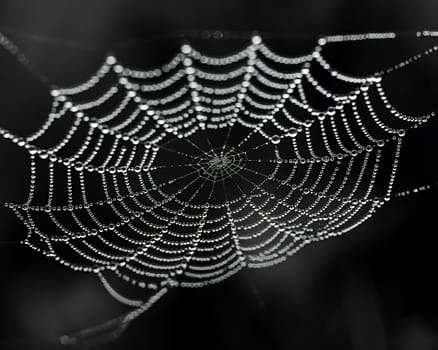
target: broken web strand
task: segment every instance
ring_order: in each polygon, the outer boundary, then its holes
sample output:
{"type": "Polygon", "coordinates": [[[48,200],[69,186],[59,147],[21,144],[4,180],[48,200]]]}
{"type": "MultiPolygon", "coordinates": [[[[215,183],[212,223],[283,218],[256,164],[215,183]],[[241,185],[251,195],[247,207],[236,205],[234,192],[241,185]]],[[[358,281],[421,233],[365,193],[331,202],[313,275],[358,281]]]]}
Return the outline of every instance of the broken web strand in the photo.
{"type": "MultiPolygon", "coordinates": [[[[143,191],[137,192],[130,190],[128,195],[107,196],[108,204],[122,221],[127,220],[113,204],[120,203],[124,208],[129,197],[138,207],[143,206],[137,199],[144,195],[149,198],[150,193],[160,191],[171,183],[167,182],[156,185],[150,174],[161,169],[171,169],[185,166],[195,168],[193,172],[215,183],[218,177],[224,186],[226,215],[224,216],[232,235],[226,233],[214,239],[205,240],[212,257],[219,261],[210,273],[198,272],[210,269],[208,261],[203,269],[187,272],[187,276],[201,280],[201,282],[178,282],[173,279],[166,280],[159,292],[167,290],[166,285],[201,286],[219,281],[238,271],[242,266],[265,267],[281,261],[308,243],[346,232],[366,220],[382,203],[381,199],[370,198],[380,159],[380,150],[374,151],[374,146],[383,147],[391,142],[393,135],[398,139],[395,155],[397,161],[405,131],[426,121],[432,114],[419,118],[409,117],[391,109],[396,117],[414,125],[401,130],[388,128],[373,111],[367,91],[375,86],[381,99],[386,100],[380,80],[388,70],[371,77],[357,78],[335,71],[322,57],[320,48],[333,41],[340,41],[339,37],[326,37],[312,54],[297,58],[286,58],[272,53],[256,35],[252,41],[250,52],[260,53],[270,59],[298,66],[297,73],[280,73],[251,54],[247,66],[227,74],[232,78],[244,74],[243,83],[216,90],[198,83],[194,77],[214,81],[227,80],[228,75],[209,73],[192,67],[193,60],[201,60],[214,66],[232,63],[248,57],[248,51],[224,58],[209,58],[186,46],[182,48],[183,54],[177,57],[162,69],[170,72],[183,61],[184,68],[166,80],[152,85],[131,83],[130,79],[146,79],[164,74],[158,70],[143,72],[130,70],[117,63],[114,57],[110,56],[97,74],[88,82],[76,88],[53,90],[54,102],[51,115],[39,131],[24,140],[2,131],[4,137],[27,149],[31,157],[31,174],[35,172],[36,162],[49,159],[48,205],[42,207],[32,204],[32,189],[27,203],[20,205],[6,203],[29,228],[29,236],[25,243],[49,256],[59,259],[51,243],[67,238],[49,237],[38,230],[28,211],[46,211],[61,230],[65,230],[52,214],[65,209],[51,205],[54,185],[54,163],[65,165],[70,173],[77,173],[83,185],[85,174],[100,172],[104,188],[108,178],[116,185],[116,175],[122,175],[128,188],[127,173],[146,174],[146,178],[139,177],[143,191]],[[127,91],[125,101],[132,100],[139,108],[120,123],[109,126],[123,111],[124,102],[115,112],[102,117],[90,117],[92,110],[113,97],[119,90],[113,88],[100,98],[86,103],[77,103],[71,98],[92,88],[112,70],[120,76],[119,82],[127,91]],[[357,97],[363,97],[376,124],[389,134],[388,139],[374,139],[365,128],[360,128],[373,146],[364,146],[352,131],[343,106],[353,106],[357,97]],[[349,158],[351,165],[360,154],[365,154],[355,185],[348,196],[340,197],[346,182],[341,184],[334,194],[329,195],[339,170],[329,175],[324,164],[349,158]],[[205,151],[188,138],[204,128],[211,129],[227,128],[228,132],[220,154],[212,149],[213,159],[198,154],[205,151]],[[182,89],[162,100],[142,99],[137,91],[160,90],[172,85],[186,75],[192,93],[190,99],[185,101],[184,107],[162,108],[183,95],[182,89]],[[350,94],[343,96],[333,95],[312,77],[310,62],[317,62],[337,79],[356,85],[350,94]],[[65,139],[50,149],[37,148],[33,144],[48,131],[52,123],[70,115],[77,115],[65,139]],[[255,225],[241,225],[234,217],[250,206],[274,231],[264,242],[245,248],[240,247],[240,242],[264,235],[267,231],[255,225]],[[333,110],[321,111],[308,105],[302,83],[305,78],[319,91],[338,102],[333,110]],[[229,199],[224,181],[227,177],[235,184],[238,177],[254,187],[246,196],[244,205],[236,206],[239,201],[229,199]],[[82,123],[89,126],[89,133],[81,148],[71,157],[58,156],[82,123]],[[298,185],[293,183],[293,172],[287,182],[276,179],[281,164],[292,163],[294,169],[298,166],[308,166],[306,176],[298,185]],[[238,143],[236,148],[245,148],[243,154],[226,147],[234,126],[239,124],[252,130],[238,143]],[[359,200],[353,198],[364,177],[369,158],[371,153],[375,159],[371,180],[365,195],[359,200]],[[320,128],[328,156],[318,157],[312,147],[312,132],[316,127],[320,128]],[[154,158],[161,152],[173,153],[186,159],[185,163],[171,165],[159,164],[154,166],[154,158]],[[277,188],[286,186],[289,192],[272,209],[268,204],[278,198],[261,187],[272,180],[277,188]],[[104,138],[116,139],[104,163],[100,166],[93,163],[104,138]],[[239,162],[248,154],[268,146],[274,148],[275,157],[270,159],[245,159],[245,164],[239,162]],[[335,117],[342,114],[346,132],[356,148],[347,148],[339,135],[335,117]],[[196,155],[170,148],[171,144],[164,140],[170,137],[191,144],[196,155]],[[313,119],[299,120],[286,111],[285,102],[301,107],[313,119]],[[290,138],[296,158],[282,158],[276,146],[290,138]],[[263,173],[248,166],[250,162],[276,163],[273,172],[263,173]],[[233,243],[238,258],[214,253],[221,250],[227,240],[233,243]],[[323,163],[318,178],[311,186],[307,184],[309,174],[318,162],[323,163]],[[255,87],[251,79],[261,81],[273,89],[279,90],[278,94],[270,94],[255,87]],[[335,153],[331,144],[324,136],[328,130],[332,131],[342,152],[335,153]],[[345,225],[364,206],[371,202],[371,209],[351,225],[345,225]],[[281,110],[294,126],[287,129],[274,118],[281,110]],[[155,120],[157,126],[148,134],[139,134],[146,124],[146,118],[155,120]],[[35,232],[47,245],[49,250],[42,250],[31,243],[35,232]],[[133,165],[134,154],[144,145],[143,156],[139,164],[133,165]],[[313,223],[331,221],[332,225],[322,225],[310,239],[308,234],[314,231],[313,223]],[[276,103],[263,105],[250,97],[249,93],[276,103]],[[231,106],[224,102],[210,104],[226,94],[239,94],[228,98],[231,106]],[[318,198],[303,209],[300,205],[309,194],[318,198]],[[263,128],[271,123],[279,130],[278,134],[268,134],[263,128]],[[261,135],[263,141],[247,148],[247,143],[261,135]],[[207,124],[204,114],[212,114],[216,120],[207,124]],[[255,228],[255,234],[238,236],[236,232],[245,232],[255,228]],[[318,184],[327,177],[326,187],[317,191],[318,184]],[[297,143],[297,135],[305,134],[305,141],[297,143]],[[122,162],[123,154],[130,154],[131,161],[122,162]],[[142,113],[147,114],[139,124],[135,119],[142,113]],[[259,183],[247,178],[252,174],[260,178],[259,183]],[[284,211],[277,218],[273,213],[279,208],[284,211]],[[208,100],[196,91],[214,96],[208,100]],[[293,244],[285,246],[288,237],[293,237],[293,244]],[[290,205],[294,193],[302,193],[290,205]],[[264,248],[280,237],[279,241],[268,249],[264,248]],[[327,200],[322,208],[314,209],[323,200],[327,200]],[[270,197],[261,204],[256,201],[262,197],[270,197]],[[283,220],[295,210],[296,217],[283,220]],[[96,144],[92,145],[93,135],[99,135],[96,144]],[[327,209],[338,201],[338,207],[334,210],[327,209]],[[263,254],[251,254],[259,249],[265,249],[263,254]],[[298,222],[303,217],[309,218],[306,224],[298,222]],[[152,184],[148,189],[144,184],[145,179],[152,184]],[[84,157],[88,149],[93,149],[91,155],[84,157]],[[304,157],[301,153],[310,152],[310,158],[304,157]],[[249,108],[258,109],[264,113],[256,113],[249,108]],[[240,117],[248,116],[254,124],[240,117]],[[119,144],[129,144],[122,149],[119,144]]],[[[111,287],[107,290],[118,300],[138,308],[127,319],[131,320],[148,308],[151,304],[125,298],[111,287]]],[[[84,210],[93,218],[91,208],[101,203],[88,203],[82,187],[83,204],[73,205],[72,188],[68,185],[70,196],[67,210],[72,212],[84,210]]],[[[76,216],[76,221],[86,234],[66,231],[71,240],[83,240],[96,235],[95,229],[87,229],[76,216]]],[[[393,38],[392,34],[378,35],[365,34],[361,36],[345,36],[342,41],[393,38]]],[[[167,201],[157,202],[148,208],[152,213],[171,201],[178,201],[178,196],[164,196],[167,201]]],[[[101,276],[101,270],[69,264],[61,258],[61,262],[76,270],[94,272],[101,276]]],[[[385,200],[390,198],[397,162],[394,161],[385,200]]],[[[78,254],[95,263],[104,262],[78,250],[78,254]]],[[[394,67],[400,68],[423,56],[417,55],[394,67]]],[[[115,223],[100,228],[105,232],[115,231],[115,223]]],[[[153,246],[162,242],[160,237],[146,240],[153,246]]],[[[146,212],[130,212],[133,218],[146,216],[146,212]]],[[[358,111],[354,110],[352,120],[361,120],[358,111]]],[[[121,274],[116,267],[115,272],[130,281],[129,274],[121,274]]],[[[109,262],[104,264],[110,269],[119,265],[109,262]]],[[[130,280],[144,289],[144,282],[130,280]]],[[[243,196],[244,192],[237,183],[235,186],[243,196]]],[[[438,50],[434,47],[422,55],[438,50]]],[[[140,269],[129,270],[139,275],[140,269]]],[[[31,188],[36,188],[33,181],[31,175],[31,188]]],[[[163,226],[150,226],[156,230],[163,226]]],[[[352,174],[349,166],[346,174],[352,174]]],[[[128,237],[123,239],[136,243],[128,237]]],[[[118,248],[126,253],[134,253],[118,248]]]]}

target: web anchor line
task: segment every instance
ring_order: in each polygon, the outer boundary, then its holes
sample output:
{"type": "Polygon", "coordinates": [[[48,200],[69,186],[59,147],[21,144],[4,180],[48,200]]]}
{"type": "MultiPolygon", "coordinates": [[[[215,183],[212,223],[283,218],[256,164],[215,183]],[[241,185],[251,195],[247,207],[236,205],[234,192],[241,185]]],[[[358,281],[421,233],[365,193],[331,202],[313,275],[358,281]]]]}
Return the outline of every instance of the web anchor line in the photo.
{"type": "MultiPolygon", "coordinates": [[[[175,57],[160,68],[140,70],[124,66],[114,55],[108,55],[100,68],[88,81],[70,88],[51,88],[52,104],[48,118],[38,131],[23,139],[1,128],[0,136],[27,151],[30,159],[29,195],[24,203],[1,203],[15,214],[27,229],[23,244],[73,270],[95,274],[114,299],[133,308],[131,312],[104,325],[119,334],[172,287],[198,288],[221,282],[244,268],[263,268],[280,263],[307,245],[344,234],[364,223],[392,199],[429,189],[431,184],[413,190],[393,193],[404,138],[411,129],[422,126],[435,116],[435,111],[423,116],[405,115],[389,103],[383,81],[386,75],[437,51],[434,46],[391,67],[361,78],[334,69],[324,57],[324,47],[345,41],[395,39],[397,33],[368,33],[364,34],[320,37],[313,51],[301,56],[287,57],[270,50],[260,35],[253,35],[247,46],[231,55],[219,57],[207,56],[186,42],[175,57]],[[65,132],[54,141],[51,131],[61,129],[65,132]],[[332,92],[334,85],[342,85],[344,93],[332,92]]],[[[64,345],[73,344],[103,329],[99,326],[59,339],[64,345]]],[[[16,52],[5,38],[2,45],[12,54],[16,52]]],[[[424,31],[416,37],[436,37],[435,33],[424,31]]]]}
{"type": "Polygon", "coordinates": [[[126,329],[132,321],[151,308],[162,296],[168,292],[168,288],[163,288],[154,295],[146,302],[132,311],[93,327],[88,328],[68,335],[63,335],[59,338],[59,342],[63,345],[69,346],[88,342],[91,338],[95,338],[97,334],[110,339],[118,338],[126,329]]]}
{"type": "Polygon", "coordinates": [[[34,65],[19,49],[10,39],[0,32],[0,45],[10,54],[15,57],[20,64],[21,64],[34,76],[44,85],[52,89],[54,86],[50,84],[49,78],[34,65]]]}

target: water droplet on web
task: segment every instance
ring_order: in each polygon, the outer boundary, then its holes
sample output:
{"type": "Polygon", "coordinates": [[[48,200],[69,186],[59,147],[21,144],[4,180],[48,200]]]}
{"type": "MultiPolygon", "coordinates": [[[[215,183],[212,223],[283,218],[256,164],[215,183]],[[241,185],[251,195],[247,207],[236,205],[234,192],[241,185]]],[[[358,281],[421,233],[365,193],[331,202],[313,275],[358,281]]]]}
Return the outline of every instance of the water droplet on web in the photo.
{"type": "Polygon", "coordinates": [[[279,144],[281,140],[280,136],[276,135],[274,135],[273,137],[272,135],[271,142],[276,145],[277,144],[279,144]]]}

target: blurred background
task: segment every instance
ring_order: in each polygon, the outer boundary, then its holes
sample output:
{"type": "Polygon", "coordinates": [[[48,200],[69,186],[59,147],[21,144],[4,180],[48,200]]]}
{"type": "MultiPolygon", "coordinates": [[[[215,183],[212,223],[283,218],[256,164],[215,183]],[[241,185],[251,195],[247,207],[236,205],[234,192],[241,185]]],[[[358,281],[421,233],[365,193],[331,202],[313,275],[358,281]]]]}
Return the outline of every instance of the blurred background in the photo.
{"type": "MultiPolygon", "coordinates": [[[[421,350],[438,349],[438,288],[435,283],[438,235],[435,218],[437,189],[402,199],[396,199],[379,211],[370,221],[344,236],[309,246],[281,265],[257,271],[246,270],[218,285],[196,290],[181,289],[173,290],[130,326],[120,339],[96,347],[102,349],[286,349],[421,350]]],[[[177,33],[205,29],[267,32],[272,38],[284,37],[281,41],[271,40],[281,52],[294,54],[295,42],[313,47],[318,34],[356,33],[378,31],[410,32],[425,29],[438,30],[438,2],[422,0],[411,1],[323,0],[292,1],[226,0],[135,1],[95,0],[84,1],[52,0],[27,1],[0,1],[0,31],[14,41],[31,61],[54,85],[67,86],[81,82],[95,72],[108,52],[114,52],[121,60],[141,68],[167,61],[178,49],[177,33]]],[[[97,279],[89,275],[73,272],[16,243],[24,236],[24,227],[8,210],[0,207],[0,349],[59,349],[59,336],[97,324],[120,314],[124,309],[106,293],[97,279]]],[[[0,126],[24,136],[36,129],[46,118],[50,104],[49,88],[0,48],[0,126]]],[[[438,107],[438,56],[434,55],[394,74],[386,84],[389,97],[400,110],[420,114],[438,107]]],[[[334,65],[351,74],[363,74],[392,65],[430,45],[438,44],[438,38],[427,40],[403,39],[377,46],[370,44],[342,45],[329,55],[334,65]]],[[[438,181],[436,120],[407,136],[396,190],[438,181]]],[[[28,188],[28,160],[18,148],[0,139],[0,201],[20,202],[25,198],[28,188]]],[[[209,44],[211,49],[219,52],[229,44],[218,40],[209,44]]],[[[243,47],[244,41],[235,43],[235,47],[243,47]]]]}

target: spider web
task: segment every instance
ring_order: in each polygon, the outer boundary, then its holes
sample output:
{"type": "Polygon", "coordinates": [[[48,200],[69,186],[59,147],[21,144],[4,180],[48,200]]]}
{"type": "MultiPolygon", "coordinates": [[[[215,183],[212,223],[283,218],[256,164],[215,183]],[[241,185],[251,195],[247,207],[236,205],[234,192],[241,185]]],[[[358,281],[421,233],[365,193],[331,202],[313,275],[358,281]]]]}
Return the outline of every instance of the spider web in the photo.
{"type": "MultiPolygon", "coordinates": [[[[411,116],[399,112],[388,101],[383,84],[385,75],[437,50],[435,46],[385,71],[362,77],[351,76],[333,69],[323,56],[323,46],[340,41],[394,38],[394,33],[323,37],[312,52],[302,56],[285,57],[273,52],[257,34],[243,50],[224,57],[210,57],[185,44],[172,60],[160,68],[146,71],[126,67],[110,54],[95,75],[82,85],[52,90],[53,101],[48,118],[38,131],[23,140],[4,130],[0,133],[28,151],[30,159],[30,188],[27,202],[19,204],[6,203],[28,229],[23,243],[73,270],[96,274],[115,299],[136,309],[118,321],[125,325],[146,310],[171,287],[201,287],[224,280],[245,267],[260,268],[280,263],[308,244],[344,234],[365,222],[392,197],[402,144],[406,131],[425,122],[433,115],[411,116]]],[[[68,337],[61,341],[68,343],[76,340],[68,337]]]]}

